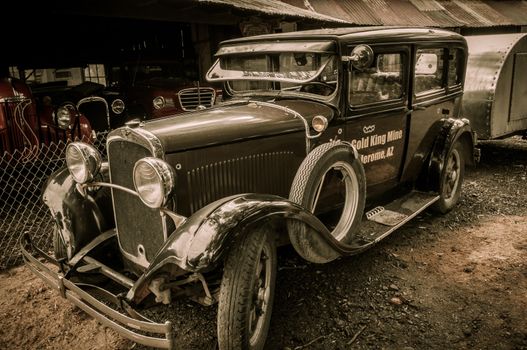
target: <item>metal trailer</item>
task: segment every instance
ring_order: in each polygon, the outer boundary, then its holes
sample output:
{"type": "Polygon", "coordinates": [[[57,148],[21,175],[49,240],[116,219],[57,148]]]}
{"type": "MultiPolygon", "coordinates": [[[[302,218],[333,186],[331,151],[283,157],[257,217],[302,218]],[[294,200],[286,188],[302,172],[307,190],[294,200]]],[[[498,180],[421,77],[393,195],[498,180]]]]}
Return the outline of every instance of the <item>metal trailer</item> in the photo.
{"type": "Polygon", "coordinates": [[[473,36],[466,37],[469,51],[463,100],[463,115],[470,120],[473,128],[477,133],[478,138],[484,140],[502,138],[527,131],[527,33],[508,34],[473,36]]]}

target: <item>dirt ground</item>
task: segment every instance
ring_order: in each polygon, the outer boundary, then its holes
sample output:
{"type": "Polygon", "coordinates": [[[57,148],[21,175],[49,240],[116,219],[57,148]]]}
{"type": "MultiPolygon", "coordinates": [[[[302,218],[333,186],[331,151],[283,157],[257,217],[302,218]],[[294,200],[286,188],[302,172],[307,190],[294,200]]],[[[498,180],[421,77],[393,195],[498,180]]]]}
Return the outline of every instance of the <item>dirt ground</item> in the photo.
{"type": "MultiPolygon", "coordinates": [[[[467,171],[460,205],[447,215],[439,216],[426,212],[365,253],[354,257],[343,258],[326,265],[306,264],[289,246],[280,250],[277,289],[267,349],[527,349],[527,142],[515,137],[506,141],[492,142],[482,145],[482,162],[475,168],[467,171]]],[[[123,339],[62,299],[22,266],[0,274],[0,349],[144,349],[140,346],[123,339]]],[[[176,326],[178,349],[216,349],[215,320],[216,308],[200,306],[188,301],[180,301],[168,309],[161,309],[156,315],[161,319],[170,315],[176,326]]]]}

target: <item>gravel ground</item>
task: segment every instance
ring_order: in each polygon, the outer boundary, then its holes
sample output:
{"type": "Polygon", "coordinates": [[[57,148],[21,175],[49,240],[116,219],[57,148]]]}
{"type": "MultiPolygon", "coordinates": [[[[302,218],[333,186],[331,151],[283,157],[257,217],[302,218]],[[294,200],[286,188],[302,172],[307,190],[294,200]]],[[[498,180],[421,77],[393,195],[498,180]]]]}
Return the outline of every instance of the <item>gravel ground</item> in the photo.
{"type": "MultiPolygon", "coordinates": [[[[277,289],[267,349],[527,349],[527,178],[527,142],[513,137],[505,141],[488,142],[482,145],[482,159],[478,166],[467,171],[460,205],[447,215],[439,216],[426,212],[365,253],[323,265],[305,263],[290,247],[280,248],[277,289]]],[[[22,266],[4,272],[0,277],[0,349],[140,349],[144,348],[123,339],[62,299],[22,266]]],[[[177,331],[177,346],[182,349],[216,349],[216,307],[203,307],[188,301],[179,301],[168,310],[162,309],[157,316],[173,315],[177,331]]]]}

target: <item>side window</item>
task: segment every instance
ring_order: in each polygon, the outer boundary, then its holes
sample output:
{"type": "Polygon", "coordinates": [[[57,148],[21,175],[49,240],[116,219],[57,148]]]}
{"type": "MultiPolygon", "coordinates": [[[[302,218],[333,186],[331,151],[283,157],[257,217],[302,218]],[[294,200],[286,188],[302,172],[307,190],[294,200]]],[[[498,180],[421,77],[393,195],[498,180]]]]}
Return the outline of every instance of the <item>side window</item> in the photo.
{"type": "Polygon", "coordinates": [[[462,75],[461,72],[462,68],[461,66],[464,60],[462,51],[459,49],[450,49],[449,52],[449,59],[448,82],[448,86],[454,86],[461,83],[461,79],[462,75]]]}
{"type": "Polygon", "coordinates": [[[384,53],[376,55],[371,67],[360,70],[354,68],[350,74],[349,91],[349,103],[352,105],[358,105],[372,103],[381,101],[398,99],[402,97],[403,91],[403,63],[403,57],[402,53],[384,53]]]}
{"type": "Polygon", "coordinates": [[[443,88],[443,65],[444,49],[418,49],[416,54],[415,77],[414,82],[415,95],[443,88]]]}

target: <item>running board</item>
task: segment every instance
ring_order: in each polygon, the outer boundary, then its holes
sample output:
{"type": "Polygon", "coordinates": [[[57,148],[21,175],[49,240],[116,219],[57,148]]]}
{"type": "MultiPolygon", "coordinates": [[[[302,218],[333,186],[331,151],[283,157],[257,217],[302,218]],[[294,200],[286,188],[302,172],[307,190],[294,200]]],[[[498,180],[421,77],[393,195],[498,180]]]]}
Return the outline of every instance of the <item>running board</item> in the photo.
{"type": "Polygon", "coordinates": [[[378,242],[389,235],[397,229],[409,221],[435,202],[440,198],[437,194],[433,194],[414,191],[382,207],[380,206],[373,209],[366,213],[362,221],[361,226],[354,239],[353,243],[365,248],[378,242]]]}

